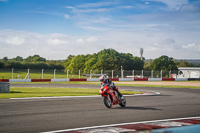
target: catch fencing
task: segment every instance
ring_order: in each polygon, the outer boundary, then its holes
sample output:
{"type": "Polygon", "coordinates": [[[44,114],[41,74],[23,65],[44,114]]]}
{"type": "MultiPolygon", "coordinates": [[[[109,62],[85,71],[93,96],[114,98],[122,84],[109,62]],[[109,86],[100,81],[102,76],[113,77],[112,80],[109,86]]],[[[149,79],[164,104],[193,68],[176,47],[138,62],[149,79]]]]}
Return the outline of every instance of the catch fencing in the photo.
{"type": "Polygon", "coordinates": [[[65,70],[47,69],[0,69],[0,79],[73,79],[92,78],[99,78],[102,74],[106,74],[109,78],[177,78],[177,74],[178,75],[182,74],[178,71],[156,71],[150,70],[152,71],[146,70],[105,70],[95,71],[91,70],[88,72],[87,73],[82,70],[77,70],[77,71],[73,73],[69,70],[65,70]]]}

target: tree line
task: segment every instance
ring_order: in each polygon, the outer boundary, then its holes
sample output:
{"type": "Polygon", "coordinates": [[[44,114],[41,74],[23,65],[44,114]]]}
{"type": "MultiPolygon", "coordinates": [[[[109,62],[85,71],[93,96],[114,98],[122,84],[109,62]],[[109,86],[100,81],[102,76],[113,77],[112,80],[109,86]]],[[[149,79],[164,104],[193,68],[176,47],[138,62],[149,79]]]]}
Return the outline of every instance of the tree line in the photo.
{"type": "Polygon", "coordinates": [[[26,69],[53,69],[64,70],[65,68],[65,71],[70,70],[70,73],[76,73],[80,70],[85,73],[89,73],[92,69],[93,73],[98,73],[102,70],[122,70],[120,69],[127,70],[151,70],[158,71],[162,70],[165,71],[169,71],[178,70],[178,67],[194,67],[195,65],[186,61],[181,60],[177,61],[171,57],[164,55],[160,57],[153,60],[149,60],[141,59],[140,57],[136,57],[129,53],[120,53],[113,49],[104,49],[97,53],[84,55],[69,55],[64,61],[58,60],[54,61],[48,60],[38,55],[30,56],[26,58],[21,58],[23,57],[18,56],[15,58],[9,59],[6,57],[0,59],[0,68],[5,68],[26,69]]]}
{"type": "Polygon", "coordinates": [[[97,53],[95,53],[91,55],[90,54],[84,55],[79,55],[75,56],[71,55],[63,62],[64,65],[66,70],[70,69],[70,72],[75,73],[81,70],[85,73],[89,73],[90,71],[91,70],[96,73],[101,71],[102,70],[120,70],[122,66],[123,68],[121,69],[128,70],[142,70],[145,62],[138,57],[133,57],[133,55],[129,53],[120,53],[113,49],[104,49],[97,53]]]}
{"type": "Polygon", "coordinates": [[[54,61],[48,60],[48,62],[45,58],[38,56],[40,55],[33,55],[35,56],[30,56],[24,59],[22,57],[18,56],[16,58],[8,59],[8,57],[5,57],[0,60],[0,68],[7,68],[24,69],[64,69],[64,67],[61,61],[54,61]]]}

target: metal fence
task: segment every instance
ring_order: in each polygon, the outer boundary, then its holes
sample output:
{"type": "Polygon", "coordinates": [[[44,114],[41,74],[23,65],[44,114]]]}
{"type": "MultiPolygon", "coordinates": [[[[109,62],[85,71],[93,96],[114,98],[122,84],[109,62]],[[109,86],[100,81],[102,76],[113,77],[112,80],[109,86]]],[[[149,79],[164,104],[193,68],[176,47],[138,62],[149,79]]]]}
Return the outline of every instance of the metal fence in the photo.
{"type": "Polygon", "coordinates": [[[136,70],[104,70],[96,71],[90,70],[87,74],[86,72],[85,74],[83,70],[78,70],[77,72],[73,73],[70,72],[70,70],[64,71],[66,70],[47,69],[0,69],[0,79],[64,79],[83,78],[98,78],[100,75],[105,74],[109,77],[112,78],[173,78],[171,77],[177,78],[177,75],[181,73],[177,71],[158,71],[136,70]]]}

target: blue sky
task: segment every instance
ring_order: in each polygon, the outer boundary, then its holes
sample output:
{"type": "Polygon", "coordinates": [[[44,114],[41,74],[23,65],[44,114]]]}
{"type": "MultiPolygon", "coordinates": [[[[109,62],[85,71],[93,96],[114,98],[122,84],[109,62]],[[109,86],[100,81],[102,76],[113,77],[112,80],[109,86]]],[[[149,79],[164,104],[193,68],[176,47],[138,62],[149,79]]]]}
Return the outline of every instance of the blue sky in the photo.
{"type": "Polygon", "coordinates": [[[140,56],[139,53],[140,48],[144,48],[144,57],[147,59],[153,59],[165,55],[178,59],[200,59],[200,0],[0,0],[0,48],[1,46],[0,58],[6,57],[11,58],[18,56],[21,56],[25,58],[31,55],[37,54],[48,59],[66,59],[68,55],[89,54],[96,53],[105,48],[112,48],[120,52],[133,54],[135,56],[140,56]]]}

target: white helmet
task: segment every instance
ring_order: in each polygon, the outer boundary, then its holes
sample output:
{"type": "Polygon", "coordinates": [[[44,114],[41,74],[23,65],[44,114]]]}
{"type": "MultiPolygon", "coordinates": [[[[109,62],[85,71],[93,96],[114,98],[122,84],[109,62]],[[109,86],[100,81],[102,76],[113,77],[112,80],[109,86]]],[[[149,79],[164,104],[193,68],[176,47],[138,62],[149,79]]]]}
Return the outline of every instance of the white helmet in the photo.
{"type": "Polygon", "coordinates": [[[107,76],[103,75],[99,77],[99,79],[102,83],[106,78],[106,77],[107,76]]]}

